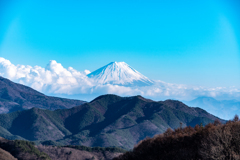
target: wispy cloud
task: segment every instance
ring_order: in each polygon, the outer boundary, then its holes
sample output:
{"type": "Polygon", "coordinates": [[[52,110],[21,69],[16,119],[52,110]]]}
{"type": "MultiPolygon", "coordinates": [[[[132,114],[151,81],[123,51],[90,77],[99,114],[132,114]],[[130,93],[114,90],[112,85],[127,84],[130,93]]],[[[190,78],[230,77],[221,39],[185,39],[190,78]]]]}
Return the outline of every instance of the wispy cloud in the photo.
{"type": "Polygon", "coordinates": [[[48,63],[45,68],[38,66],[33,67],[28,65],[16,65],[12,64],[8,59],[0,58],[0,75],[11,80],[31,87],[37,90],[46,94],[66,94],[70,95],[81,94],[116,94],[124,96],[140,95],[156,99],[163,98],[174,98],[184,100],[186,100],[201,96],[207,96],[224,99],[236,98],[240,98],[240,89],[233,87],[224,87],[210,88],[195,86],[191,86],[179,84],[172,84],[157,80],[154,85],[150,86],[142,87],[128,87],[108,84],[104,85],[100,84],[97,84],[89,78],[85,76],[91,72],[87,70],[83,71],[78,71],[71,67],[65,68],[59,63],[53,60],[48,63]]]}

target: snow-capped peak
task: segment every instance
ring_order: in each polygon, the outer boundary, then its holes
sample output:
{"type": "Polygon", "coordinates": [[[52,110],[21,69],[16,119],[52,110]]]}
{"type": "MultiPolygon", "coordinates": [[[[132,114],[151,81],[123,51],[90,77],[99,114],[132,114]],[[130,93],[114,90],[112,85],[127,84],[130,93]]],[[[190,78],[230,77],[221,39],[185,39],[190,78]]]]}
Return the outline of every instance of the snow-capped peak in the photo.
{"type": "Polygon", "coordinates": [[[96,83],[101,84],[111,84],[129,86],[145,86],[152,85],[153,83],[153,81],[149,79],[130,66],[124,62],[112,62],[105,66],[104,66],[89,74],[87,76],[95,81],[96,83]]]}

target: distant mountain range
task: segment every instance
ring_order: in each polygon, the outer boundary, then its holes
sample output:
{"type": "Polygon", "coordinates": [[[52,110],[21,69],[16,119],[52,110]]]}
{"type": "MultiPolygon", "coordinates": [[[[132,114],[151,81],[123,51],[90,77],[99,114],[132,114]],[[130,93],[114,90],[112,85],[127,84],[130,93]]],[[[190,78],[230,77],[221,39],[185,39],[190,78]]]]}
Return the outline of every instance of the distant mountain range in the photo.
{"type": "Polygon", "coordinates": [[[218,118],[199,108],[191,108],[179,101],[169,100],[156,102],[139,96],[129,97],[121,97],[114,95],[104,95],[95,99],[89,103],[85,103],[79,106],[68,109],[60,109],[53,111],[36,108],[0,115],[0,136],[9,139],[24,139],[38,142],[45,144],[52,140],[53,143],[64,144],[92,146],[100,146],[104,147],[109,146],[119,146],[130,149],[139,141],[145,138],[146,136],[151,137],[157,134],[162,133],[168,128],[175,128],[187,126],[194,126],[197,124],[206,124],[213,121],[218,118]]]}
{"type": "Polygon", "coordinates": [[[124,62],[112,62],[104,66],[89,74],[87,76],[95,82],[95,83],[100,84],[110,84],[126,86],[148,86],[153,84],[154,82],[145,76],[140,73],[136,70],[124,62]]]}
{"type": "Polygon", "coordinates": [[[193,100],[188,102],[183,102],[190,106],[195,107],[200,107],[205,110],[212,114],[217,115],[222,118],[225,119],[232,119],[236,114],[239,115],[240,115],[240,101],[234,100],[217,100],[211,97],[199,97],[193,100]]]}
{"type": "Polygon", "coordinates": [[[85,103],[85,101],[78,100],[74,100],[62,98],[53,97],[47,96],[29,87],[19,84],[13,82],[7,79],[0,76],[0,113],[7,113],[19,110],[23,110],[33,108],[33,107],[38,108],[51,110],[60,109],[65,109],[73,107],[85,103]]]}

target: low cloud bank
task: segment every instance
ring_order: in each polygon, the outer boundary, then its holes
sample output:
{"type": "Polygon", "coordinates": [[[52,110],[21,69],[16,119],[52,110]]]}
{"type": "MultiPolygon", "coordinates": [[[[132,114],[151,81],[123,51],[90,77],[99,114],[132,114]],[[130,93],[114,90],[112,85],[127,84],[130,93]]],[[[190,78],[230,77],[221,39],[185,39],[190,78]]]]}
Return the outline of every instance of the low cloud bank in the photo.
{"type": "Polygon", "coordinates": [[[177,84],[172,84],[157,80],[154,85],[145,87],[128,87],[116,85],[106,84],[107,85],[98,84],[91,79],[86,76],[91,72],[87,70],[83,71],[78,71],[71,67],[65,68],[59,63],[53,60],[48,63],[45,68],[38,66],[33,67],[28,65],[14,65],[8,60],[0,57],[0,76],[7,78],[15,82],[23,84],[31,87],[37,90],[46,94],[65,94],[69,95],[86,94],[115,94],[123,96],[141,95],[147,97],[157,99],[173,98],[183,100],[189,100],[201,96],[207,96],[216,98],[221,99],[240,99],[240,88],[231,87],[225,88],[227,87],[208,88],[204,87],[192,86],[177,84]]]}

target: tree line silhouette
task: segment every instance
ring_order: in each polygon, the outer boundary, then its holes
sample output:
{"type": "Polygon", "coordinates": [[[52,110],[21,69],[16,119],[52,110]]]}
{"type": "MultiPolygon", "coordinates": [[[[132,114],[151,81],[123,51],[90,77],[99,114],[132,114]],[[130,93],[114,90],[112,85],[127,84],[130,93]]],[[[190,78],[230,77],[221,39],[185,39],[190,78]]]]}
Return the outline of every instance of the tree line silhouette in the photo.
{"type": "Polygon", "coordinates": [[[165,131],[165,133],[157,135],[152,138],[147,138],[141,141],[136,145],[132,151],[130,151],[112,160],[240,160],[240,121],[238,116],[236,115],[233,120],[229,120],[226,124],[221,124],[220,120],[216,120],[212,123],[210,123],[205,126],[200,125],[196,125],[194,128],[190,126],[184,128],[180,127],[174,130],[170,129],[170,128],[165,131]]]}

